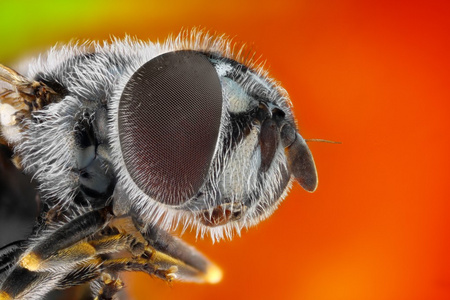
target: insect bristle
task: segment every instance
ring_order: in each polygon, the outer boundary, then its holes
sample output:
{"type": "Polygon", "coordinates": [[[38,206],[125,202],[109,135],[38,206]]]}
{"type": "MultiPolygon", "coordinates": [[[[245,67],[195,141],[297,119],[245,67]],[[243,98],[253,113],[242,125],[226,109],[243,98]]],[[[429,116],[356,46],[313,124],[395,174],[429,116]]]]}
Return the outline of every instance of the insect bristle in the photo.
{"type": "Polygon", "coordinates": [[[189,29],[183,30],[176,36],[171,35],[164,43],[164,47],[171,49],[187,50],[204,51],[210,53],[217,53],[224,57],[240,63],[253,70],[260,75],[265,76],[268,72],[263,68],[265,63],[253,48],[244,43],[236,41],[234,38],[224,34],[219,34],[198,28],[189,29]]]}

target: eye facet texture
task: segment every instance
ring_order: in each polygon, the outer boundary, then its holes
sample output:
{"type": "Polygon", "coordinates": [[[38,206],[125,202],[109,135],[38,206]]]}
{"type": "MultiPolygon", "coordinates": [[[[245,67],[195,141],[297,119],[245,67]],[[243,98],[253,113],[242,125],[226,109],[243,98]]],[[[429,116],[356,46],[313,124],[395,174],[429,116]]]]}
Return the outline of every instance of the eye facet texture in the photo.
{"type": "Polygon", "coordinates": [[[132,179],[143,192],[162,203],[172,205],[179,205],[195,195],[203,184],[208,173],[218,138],[222,112],[222,91],[220,81],[215,69],[204,54],[194,51],[184,50],[163,54],[147,62],[134,73],[126,85],[120,99],[118,114],[118,124],[121,149],[126,168],[132,179]]]}

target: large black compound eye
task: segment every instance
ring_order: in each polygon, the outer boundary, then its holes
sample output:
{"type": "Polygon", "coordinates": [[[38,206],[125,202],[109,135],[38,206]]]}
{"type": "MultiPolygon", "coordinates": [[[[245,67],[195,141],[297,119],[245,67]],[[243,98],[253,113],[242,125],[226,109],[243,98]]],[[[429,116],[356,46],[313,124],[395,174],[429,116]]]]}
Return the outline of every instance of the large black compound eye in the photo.
{"type": "Polygon", "coordinates": [[[126,168],[135,184],[145,193],[161,203],[172,205],[182,204],[197,193],[207,177],[218,138],[222,112],[222,90],[219,78],[215,69],[205,55],[194,51],[184,50],[163,54],[147,62],[134,73],[126,85],[120,99],[118,114],[118,126],[121,149],[126,168]]]}

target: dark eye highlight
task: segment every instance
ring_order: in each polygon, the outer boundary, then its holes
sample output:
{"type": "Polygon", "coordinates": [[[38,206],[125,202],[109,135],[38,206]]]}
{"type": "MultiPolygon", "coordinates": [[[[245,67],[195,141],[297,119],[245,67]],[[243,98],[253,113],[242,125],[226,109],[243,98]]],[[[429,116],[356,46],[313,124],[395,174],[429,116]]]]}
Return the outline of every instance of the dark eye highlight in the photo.
{"type": "Polygon", "coordinates": [[[125,165],[132,179],[143,192],[162,203],[172,205],[179,205],[195,195],[203,184],[207,176],[218,139],[222,110],[222,90],[219,78],[215,69],[205,55],[195,51],[182,50],[163,54],[147,62],[136,71],[127,83],[120,99],[118,115],[118,125],[121,149],[125,165]]]}

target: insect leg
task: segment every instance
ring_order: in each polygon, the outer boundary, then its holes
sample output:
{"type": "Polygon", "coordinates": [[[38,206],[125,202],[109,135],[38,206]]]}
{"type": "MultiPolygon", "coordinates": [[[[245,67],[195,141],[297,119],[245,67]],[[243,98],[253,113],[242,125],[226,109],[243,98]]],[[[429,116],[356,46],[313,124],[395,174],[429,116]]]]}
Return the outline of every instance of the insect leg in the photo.
{"type": "Polygon", "coordinates": [[[136,227],[131,217],[113,217],[107,208],[87,213],[64,225],[26,251],[19,259],[1,286],[0,295],[0,300],[9,299],[38,299],[53,289],[62,289],[100,278],[106,278],[110,275],[111,279],[100,281],[99,296],[105,297],[113,294],[120,289],[121,284],[116,275],[121,271],[142,271],[168,281],[178,278],[183,280],[192,281],[214,283],[221,279],[221,271],[198,252],[180,240],[163,231],[156,227],[149,227],[145,230],[139,231],[136,227]]]}
{"type": "MultiPolygon", "coordinates": [[[[80,240],[69,246],[64,248],[60,247],[56,248],[52,248],[48,246],[45,248],[40,245],[35,246],[32,251],[19,260],[19,265],[32,271],[44,271],[48,269],[59,268],[65,266],[74,265],[102,254],[109,254],[125,250],[134,256],[138,256],[144,252],[144,248],[147,243],[139,232],[135,228],[130,217],[115,218],[102,229],[100,221],[91,228],[93,232],[89,233],[90,236],[80,235],[80,240]],[[52,252],[44,252],[50,250],[52,252]],[[93,231],[97,229],[98,232],[93,231]]],[[[54,237],[52,234],[48,239],[44,241],[47,245],[54,237]]],[[[66,242],[60,240],[57,244],[62,245],[66,242]]],[[[64,230],[70,231],[74,227],[66,228],[64,230]]]]}
{"type": "Polygon", "coordinates": [[[33,299],[40,298],[55,287],[62,278],[73,268],[75,264],[92,256],[95,255],[95,248],[91,245],[87,245],[81,242],[101,229],[110,217],[108,208],[98,210],[87,213],[67,223],[33,246],[20,257],[1,285],[0,292],[0,300],[17,298],[21,299],[33,299]],[[59,258],[66,258],[60,261],[59,258]]]}
{"type": "Polygon", "coordinates": [[[173,275],[177,278],[186,281],[197,282],[216,283],[220,281],[222,277],[222,271],[199,252],[179,239],[162,230],[156,226],[148,226],[143,232],[144,237],[148,242],[144,256],[148,258],[152,264],[163,270],[168,270],[173,267],[177,269],[173,275]]]}
{"type": "Polygon", "coordinates": [[[79,242],[95,233],[103,227],[109,218],[109,214],[106,208],[90,212],[79,217],[64,225],[51,234],[46,238],[37,244],[20,259],[18,263],[22,267],[34,271],[41,271],[53,267],[52,263],[62,264],[54,259],[54,255],[61,252],[62,257],[69,256],[73,253],[68,253],[63,250],[74,246],[71,250],[75,250],[79,253],[78,261],[88,258],[95,255],[95,249],[79,242]]]}

